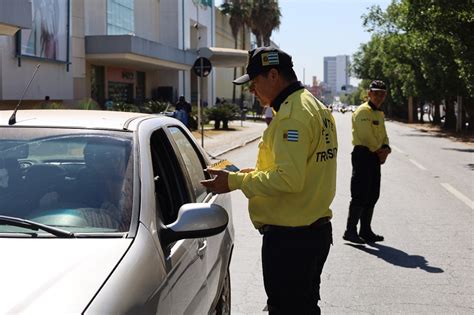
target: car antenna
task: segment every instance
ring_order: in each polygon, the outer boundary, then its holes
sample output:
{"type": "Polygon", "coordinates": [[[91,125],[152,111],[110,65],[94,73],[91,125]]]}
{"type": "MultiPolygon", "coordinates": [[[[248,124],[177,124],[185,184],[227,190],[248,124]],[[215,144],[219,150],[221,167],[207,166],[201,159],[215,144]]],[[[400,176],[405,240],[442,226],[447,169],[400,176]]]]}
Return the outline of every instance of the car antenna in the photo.
{"type": "Polygon", "coordinates": [[[28,84],[23,92],[23,93],[10,118],[8,124],[10,125],[14,125],[16,122],[16,114],[25,95],[28,89],[38,70],[40,66],[40,64],[37,64],[35,68],[35,70],[28,84]]]}

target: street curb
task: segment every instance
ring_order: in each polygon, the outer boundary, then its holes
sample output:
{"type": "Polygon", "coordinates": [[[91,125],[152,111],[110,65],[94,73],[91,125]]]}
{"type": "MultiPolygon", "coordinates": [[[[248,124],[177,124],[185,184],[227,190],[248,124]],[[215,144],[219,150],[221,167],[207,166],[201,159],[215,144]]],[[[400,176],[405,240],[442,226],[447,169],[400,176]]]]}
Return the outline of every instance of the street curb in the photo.
{"type": "Polygon", "coordinates": [[[221,155],[236,149],[242,147],[261,138],[261,135],[258,136],[253,138],[252,138],[243,142],[242,144],[231,147],[226,149],[222,151],[218,151],[218,152],[214,154],[210,154],[208,151],[207,153],[211,158],[215,159],[221,155]]]}

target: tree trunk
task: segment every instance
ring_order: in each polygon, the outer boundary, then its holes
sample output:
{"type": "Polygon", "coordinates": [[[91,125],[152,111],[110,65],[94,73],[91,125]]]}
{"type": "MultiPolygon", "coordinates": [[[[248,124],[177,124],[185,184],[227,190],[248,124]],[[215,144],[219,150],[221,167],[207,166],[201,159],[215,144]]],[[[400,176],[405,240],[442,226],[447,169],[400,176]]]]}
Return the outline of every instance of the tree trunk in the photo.
{"type": "MultiPolygon", "coordinates": [[[[232,84],[233,88],[232,99],[232,103],[235,103],[236,95],[236,85],[234,84],[232,84]]],[[[237,69],[238,68],[234,67],[234,81],[237,77],[237,69]]]]}
{"type": "Polygon", "coordinates": [[[440,116],[440,101],[438,100],[434,100],[432,105],[434,108],[433,123],[435,124],[439,124],[441,123],[440,116]]]}
{"type": "Polygon", "coordinates": [[[418,109],[420,113],[419,118],[420,119],[418,119],[420,123],[424,123],[424,106],[422,101],[421,100],[418,104],[418,109]]]}
{"type": "Polygon", "coordinates": [[[225,130],[229,129],[228,126],[228,121],[229,120],[225,119],[222,121],[223,125],[223,129],[225,130]]]}
{"type": "MultiPolygon", "coordinates": [[[[245,43],[246,45],[245,26],[246,25],[243,25],[242,28],[242,50],[246,50],[245,43]]],[[[240,86],[240,107],[242,111],[243,104],[244,90],[242,86],[240,86]]],[[[242,67],[241,69],[241,73],[244,74],[245,72],[245,67],[242,67]]],[[[233,102],[235,105],[235,100],[233,102]]],[[[234,86],[236,85],[234,84],[233,84],[234,86]]]]}
{"type": "Polygon", "coordinates": [[[221,121],[219,120],[215,120],[214,123],[214,129],[220,129],[220,125],[221,121]]]}
{"type": "MultiPolygon", "coordinates": [[[[232,102],[235,103],[236,93],[236,85],[234,84],[232,84],[233,88],[232,98],[232,102]]],[[[237,69],[238,68],[234,67],[234,77],[233,75],[234,81],[237,77],[237,69]]],[[[238,40],[239,39],[235,38],[235,41],[234,44],[236,50],[238,47],[238,40]]]]}
{"type": "Polygon", "coordinates": [[[474,130],[474,97],[466,97],[463,101],[463,108],[465,112],[465,120],[467,123],[467,127],[465,124],[465,129],[468,130],[474,130]]]}
{"type": "Polygon", "coordinates": [[[449,129],[454,129],[456,126],[456,118],[454,108],[454,102],[453,97],[447,97],[446,100],[446,110],[445,117],[444,128],[449,129]]]}
{"type": "Polygon", "coordinates": [[[257,43],[257,47],[262,47],[263,43],[262,42],[262,38],[260,34],[257,34],[256,37],[257,43]]]}

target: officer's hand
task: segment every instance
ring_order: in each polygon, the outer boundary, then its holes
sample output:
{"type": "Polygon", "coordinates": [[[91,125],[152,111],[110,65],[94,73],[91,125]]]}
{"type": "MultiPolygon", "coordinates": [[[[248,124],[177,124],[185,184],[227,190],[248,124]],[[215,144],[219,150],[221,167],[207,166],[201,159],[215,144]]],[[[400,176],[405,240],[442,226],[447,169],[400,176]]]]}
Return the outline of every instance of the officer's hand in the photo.
{"type": "Polygon", "coordinates": [[[200,183],[204,186],[210,191],[214,193],[226,193],[230,191],[228,184],[228,176],[229,172],[224,170],[207,169],[206,171],[211,175],[212,175],[216,176],[212,179],[206,180],[201,181],[200,183]]]}
{"type": "Polygon", "coordinates": [[[239,173],[249,173],[255,170],[254,168],[243,168],[245,169],[241,169],[240,168],[239,173]]]}
{"type": "Polygon", "coordinates": [[[381,164],[384,164],[388,155],[392,151],[388,148],[380,148],[382,149],[378,149],[376,152],[378,156],[379,160],[381,164]]]}

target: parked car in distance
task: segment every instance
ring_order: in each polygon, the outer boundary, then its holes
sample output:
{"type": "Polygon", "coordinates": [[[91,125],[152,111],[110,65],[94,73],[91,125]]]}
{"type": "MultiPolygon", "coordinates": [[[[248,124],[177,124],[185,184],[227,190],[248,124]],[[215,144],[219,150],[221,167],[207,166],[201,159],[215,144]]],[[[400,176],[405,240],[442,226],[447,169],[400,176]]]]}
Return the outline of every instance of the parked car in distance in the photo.
{"type": "Polygon", "coordinates": [[[349,105],[349,108],[351,112],[355,112],[357,109],[359,105],[349,105]]]}
{"type": "Polygon", "coordinates": [[[230,280],[229,269],[234,237],[230,198],[228,194],[216,195],[208,192],[199,182],[210,176],[203,171],[211,162],[184,125],[175,119],[161,115],[104,111],[54,110],[19,110],[14,124],[8,124],[12,111],[0,111],[0,241],[2,280],[0,288],[0,314],[6,314],[230,314],[230,280]]]}

